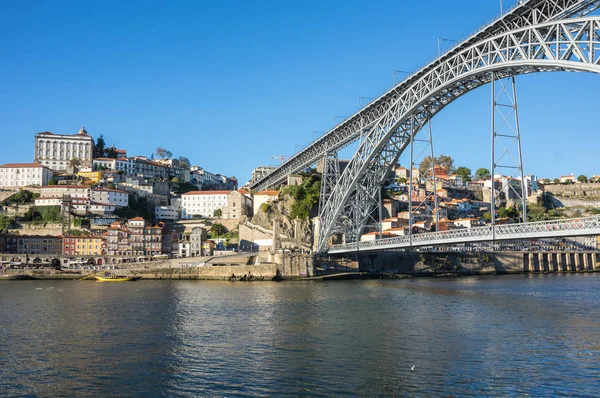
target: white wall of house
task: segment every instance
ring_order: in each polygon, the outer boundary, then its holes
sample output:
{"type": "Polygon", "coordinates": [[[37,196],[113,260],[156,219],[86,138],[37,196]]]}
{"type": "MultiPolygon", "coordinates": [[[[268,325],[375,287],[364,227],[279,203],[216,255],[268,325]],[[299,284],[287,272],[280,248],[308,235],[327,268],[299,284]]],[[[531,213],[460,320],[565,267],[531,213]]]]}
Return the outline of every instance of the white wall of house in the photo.
{"type": "Polygon", "coordinates": [[[24,163],[22,164],[8,164],[0,166],[0,187],[11,188],[9,187],[16,188],[28,186],[46,186],[53,176],[52,171],[48,168],[36,163],[24,163]]]}

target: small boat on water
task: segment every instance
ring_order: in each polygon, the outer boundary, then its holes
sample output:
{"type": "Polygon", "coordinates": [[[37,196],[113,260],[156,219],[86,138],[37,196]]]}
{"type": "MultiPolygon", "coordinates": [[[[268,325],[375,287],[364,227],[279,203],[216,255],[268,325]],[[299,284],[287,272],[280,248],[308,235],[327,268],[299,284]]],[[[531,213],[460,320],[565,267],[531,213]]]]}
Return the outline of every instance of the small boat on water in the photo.
{"type": "Polygon", "coordinates": [[[140,276],[133,276],[129,277],[121,276],[115,276],[105,277],[95,276],[95,279],[99,282],[122,282],[135,281],[141,278],[140,276]]]}

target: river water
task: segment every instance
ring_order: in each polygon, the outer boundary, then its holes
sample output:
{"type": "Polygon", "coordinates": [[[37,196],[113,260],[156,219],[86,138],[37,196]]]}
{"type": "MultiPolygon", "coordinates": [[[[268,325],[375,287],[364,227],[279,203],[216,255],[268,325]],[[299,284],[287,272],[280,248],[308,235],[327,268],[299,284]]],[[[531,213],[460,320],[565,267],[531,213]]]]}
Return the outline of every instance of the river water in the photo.
{"type": "Polygon", "coordinates": [[[235,282],[140,281],[133,283],[108,283],[65,281],[0,281],[0,396],[295,396],[598,396],[600,389],[600,274],[554,275],[323,282],[235,282]]]}

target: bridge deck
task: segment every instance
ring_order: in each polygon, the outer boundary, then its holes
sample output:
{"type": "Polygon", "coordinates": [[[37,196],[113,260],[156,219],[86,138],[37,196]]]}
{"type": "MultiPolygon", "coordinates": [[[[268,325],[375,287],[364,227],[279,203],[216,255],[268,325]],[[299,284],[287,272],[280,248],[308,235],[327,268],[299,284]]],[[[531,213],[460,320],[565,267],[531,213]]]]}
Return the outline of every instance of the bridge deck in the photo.
{"type": "Polygon", "coordinates": [[[328,251],[329,254],[339,254],[355,252],[383,251],[388,250],[447,245],[476,242],[513,240],[526,239],[555,238],[594,235],[600,235],[600,216],[591,217],[513,224],[468,228],[419,234],[408,235],[370,241],[363,241],[358,243],[351,243],[331,246],[328,251]]]}

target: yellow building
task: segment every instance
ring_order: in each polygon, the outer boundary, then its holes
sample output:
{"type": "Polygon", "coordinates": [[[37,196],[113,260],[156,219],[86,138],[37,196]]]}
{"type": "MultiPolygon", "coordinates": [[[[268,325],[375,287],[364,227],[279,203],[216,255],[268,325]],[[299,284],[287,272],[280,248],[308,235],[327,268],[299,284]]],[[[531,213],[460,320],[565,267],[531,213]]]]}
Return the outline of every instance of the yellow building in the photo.
{"type": "Polygon", "coordinates": [[[105,239],[101,236],[65,236],[63,239],[63,255],[86,256],[93,256],[102,255],[105,253],[106,249],[105,239]]]}
{"type": "Polygon", "coordinates": [[[104,178],[104,171],[80,171],[76,174],[85,180],[88,180],[97,183],[104,178]]]}

